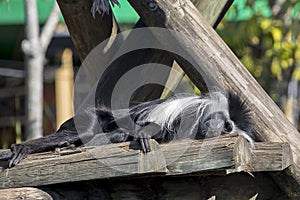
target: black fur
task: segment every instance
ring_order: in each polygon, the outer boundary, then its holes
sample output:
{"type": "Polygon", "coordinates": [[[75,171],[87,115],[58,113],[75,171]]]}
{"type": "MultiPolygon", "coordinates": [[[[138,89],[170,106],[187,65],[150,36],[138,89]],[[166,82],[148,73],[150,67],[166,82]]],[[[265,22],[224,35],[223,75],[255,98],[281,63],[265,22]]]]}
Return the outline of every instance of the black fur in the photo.
{"type": "Polygon", "coordinates": [[[246,106],[244,101],[243,101],[236,95],[230,92],[228,93],[229,107],[229,111],[231,120],[234,122],[236,126],[247,133],[253,140],[257,141],[257,139],[253,133],[253,122],[250,116],[251,110],[246,106]]]}

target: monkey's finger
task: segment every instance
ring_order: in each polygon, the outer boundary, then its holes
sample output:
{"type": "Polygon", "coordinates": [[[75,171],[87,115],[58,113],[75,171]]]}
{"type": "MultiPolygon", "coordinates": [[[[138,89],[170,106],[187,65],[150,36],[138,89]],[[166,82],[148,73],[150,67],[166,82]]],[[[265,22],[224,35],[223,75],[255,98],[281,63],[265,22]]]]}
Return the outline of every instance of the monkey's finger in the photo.
{"type": "Polygon", "coordinates": [[[147,153],[146,147],[144,142],[144,138],[139,138],[139,142],[141,146],[143,153],[147,153]]]}
{"type": "Polygon", "coordinates": [[[9,165],[9,168],[12,167],[15,159],[14,157],[10,159],[9,163],[8,167],[9,165]]]}
{"type": "Polygon", "coordinates": [[[150,139],[148,138],[144,138],[145,147],[147,152],[150,152],[151,151],[150,142],[149,144],[150,139]]]}
{"type": "Polygon", "coordinates": [[[9,163],[9,167],[12,167],[18,164],[22,159],[22,158],[21,154],[18,154],[16,155],[11,159],[9,163]]]}
{"type": "Polygon", "coordinates": [[[13,146],[12,151],[12,156],[9,161],[9,167],[11,167],[15,165],[16,160],[19,156],[19,151],[15,149],[17,148],[13,146]]]}
{"type": "Polygon", "coordinates": [[[16,154],[15,154],[12,159],[11,159],[9,163],[9,167],[12,167],[19,163],[21,161],[22,157],[20,153],[16,154]]]}
{"type": "Polygon", "coordinates": [[[22,160],[27,157],[29,153],[26,147],[25,147],[21,145],[13,145],[12,149],[13,155],[12,153],[12,157],[9,162],[9,167],[15,166],[16,165],[22,160]]]}

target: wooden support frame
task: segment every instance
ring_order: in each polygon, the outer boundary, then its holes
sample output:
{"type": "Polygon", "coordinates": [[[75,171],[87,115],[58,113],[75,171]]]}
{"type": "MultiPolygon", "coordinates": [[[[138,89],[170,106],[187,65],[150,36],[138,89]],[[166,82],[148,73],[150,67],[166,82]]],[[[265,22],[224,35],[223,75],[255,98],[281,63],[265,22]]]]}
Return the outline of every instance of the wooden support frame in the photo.
{"type": "MultiPolygon", "coordinates": [[[[286,119],[282,113],[269,97],[265,94],[261,87],[258,85],[228,48],[204,20],[189,0],[174,0],[170,1],[158,0],[158,10],[152,10],[148,8],[149,3],[154,1],[147,0],[139,1],[129,0],[141,16],[142,21],[148,26],[159,26],[177,30],[181,30],[188,36],[196,36],[197,39],[192,41],[186,40],[179,44],[183,46],[189,45],[196,51],[196,59],[205,66],[210,66],[206,69],[206,75],[210,76],[220,88],[229,88],[241,95],[242,99],[247,99],[247,103],[253,111],[252,117],[257,121],[255,129],[260,138],[266,141],[273,141],[278,142],[285,141],[291,144],[295,160],[293,165],[285,170],[287,176],[281,177],[283,180],[291,179],[285,184],[280,185],[289,192],[290,197],[299,198],[300,169],[299,166],[300,162],[299,149],[298,145],[300,141],[298,133],[286,119]],[[178,10],[184,14],[178,17],[178,10]]],[[[82,60],[86,57],[91,50],[99,43],[108,37],[117,33],[118,28],[112,15],[108,15],[108,17],[101,20],[99,15],[94,21],[90,13],[91,0],[57,0],[64,15],[70,31],[73,40],[82,60]]],[[[243,165],[239,165],[226,170],[226,172],[247,171],[252,171],[248,169],[273,170],[260,165],[250,164],[248,158],[239,158],[243,165]]],[[[275,165],[277,170],[282,170],[290,164],[291,157],[287,156],[287,160],[281,155],[279,162],[275,165]]],[[[144,169],[148,165],[144,165],[142,172],[159,175],[167,173],[164,171],[153,171],[152,167],[144,169]]],[[[7,180],[7,173],[1,172],[1,184],[8,180],[7,184],[14,184],[17,177],[7,180]]],[[[51,153],[45,153],[31,156],[34,158],[42,157],[46,159],[55,159],[51,153]]],[[[194,83],[199,84],[197,75],[193,75],[189,70],[183,67],[185,71],[192,79],[194,83]]],[[[150,154],[142,159],[144,164],[149,158],[153,159],[150,154]]],[[[11,170],[16,169],[18,166],[23,167],[29,159],[11,170]]],[[[257,151],[257,158],[266,156],[257,151]]],[[[112,41],[112,45],[121,45],[118,42],[112,41]]],[[[264,149],[274,149],[267,144],[264,149]]],[[[42,175],[43,170],[40,168],[37,174],[42,175]]],[[[113,56],[115,52],[109,52],[109,56],[113,56]]],[[[71,157],[77,155],[75,149],[75,154],[67,155],[71,157]]],[[[282,152],[279,147],[275,148],[280,152],[282,152]]],[[[246,150],[242,152],[249,156],[246,150]]],[[[160,164],[165,160],[158,160],[160,164]]],[[[153,141],[151,145],[156,145],[153,141]]],[[[4,171],[9,173],[14,171],[4,171]]],[[[279,177],[277,174],[274,179],[279,177]]]]}
{"type": "MultiPolygon", "coordinates": [[[[205,76],[209,76],[216,86],[220,88],[229,89],[238,94],[241,98],[246,100],[246,103],[252,111],[252,117],[255,122],[255,131],[259,138],[265,141],[269,141],[276,142],[281,141],[288,142],[291,146],[294,157],[294,164],[287,171],[287,175],[291,175],[293,180],[299,183],[287,186],[293,187],[292,191],[299,191],[291,194],[291,197],[296,198],[300,196],[300,146],[300,137],[299,133],[296,129],[287,119],[278,107],[255,80],[229,48],[203,18],[199,12],[189,0],[177,0],[171,1],[157,0],[158,9],[154,11],[147,7],[152,0],[137,1],[133,0],[129,0],[130,3],[140,15],[146,25],[149,26],[163,27],[174,30],[180,30],[187,37],[179,43],[183,48],[187,46],[193,51],[193,57],[196,59],[197,63],[201,63],[205,76]]],[[[189,73],[189,70],[184,69],[187,74],[197,86],[197,77],[193,74],[189,73]]],[[[286,187],[284,184],[282,187],[286,187]]]]}

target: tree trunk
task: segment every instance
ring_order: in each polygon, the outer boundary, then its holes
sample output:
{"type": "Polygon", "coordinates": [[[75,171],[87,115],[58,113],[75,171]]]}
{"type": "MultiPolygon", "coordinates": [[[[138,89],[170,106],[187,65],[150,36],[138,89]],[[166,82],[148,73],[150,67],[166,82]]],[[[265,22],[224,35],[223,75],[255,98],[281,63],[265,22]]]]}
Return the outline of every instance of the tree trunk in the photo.
{"type": "Polygon", "coordinates": [[[26,108],[26,124],[25,139],[31,139],[41,137],[43,136],[43,67],[43,63],[48,45],[52,38],[53,33],[59,20],[59,9],[56,3],[55,3],[50,15],[44,27],[40,38],[40,34],[36,0],[25,0],[25,11],[26,15],[25,20],[25,27],[26,37],[22,44],[22,49],[24,53],[25,57],[26,87],[26,100],[25,104],[26,108]]]}
{"type": "Polygon", "coordinates": [[[25,55],[26,86],[26,125],[26,130],[25,135],[26,139],[37,138],[42,136],[43,99],[43,57],[40,46],[39,37],[39,26],[36,0],[25,0],[25,6],[26,20],[25,24],[26,38],[22,44],[23,51],[25,55]]]}

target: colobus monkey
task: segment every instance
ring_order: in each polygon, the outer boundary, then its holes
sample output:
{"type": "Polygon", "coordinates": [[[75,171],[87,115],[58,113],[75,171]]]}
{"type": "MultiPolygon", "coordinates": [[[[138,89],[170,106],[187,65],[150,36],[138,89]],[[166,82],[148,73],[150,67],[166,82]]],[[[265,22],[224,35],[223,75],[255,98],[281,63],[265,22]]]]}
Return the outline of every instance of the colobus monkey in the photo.
{"type": "Polygon", "coordinates": [[[105,107],[89,108],[85,109],[85,114],[81,116],[76,116],[70,119],[63,124],[56,133],[42,138],[26,141],[20,144],[13,144],[11,148],[12,152],[12,156],[9,163],[10,168],[18,163],[29,154],[51,150],[60,147],[71,145],[79,146],[84,144],[91,146],[137,140],[141,145],[141,150],[145,153],[151,151],[149,143],[149,139],[154,139],[160,142],[166,142],[182,138],[202,139],[217,136],[221,134],[228,134],[237,133],[244,136],[252,146],[255,139],[252,133],[252,123],[249,114],[249,110],[241,100],[237,96],[227,92],[221,92],[219,91],[200,96],[192,94],[185,94],[175,95],[166,99],[159,99],[139,104],[128,109],[111,110],[105,107]],[[80,122],[75,124],[76,118],[84,118],[80,122]]]}

